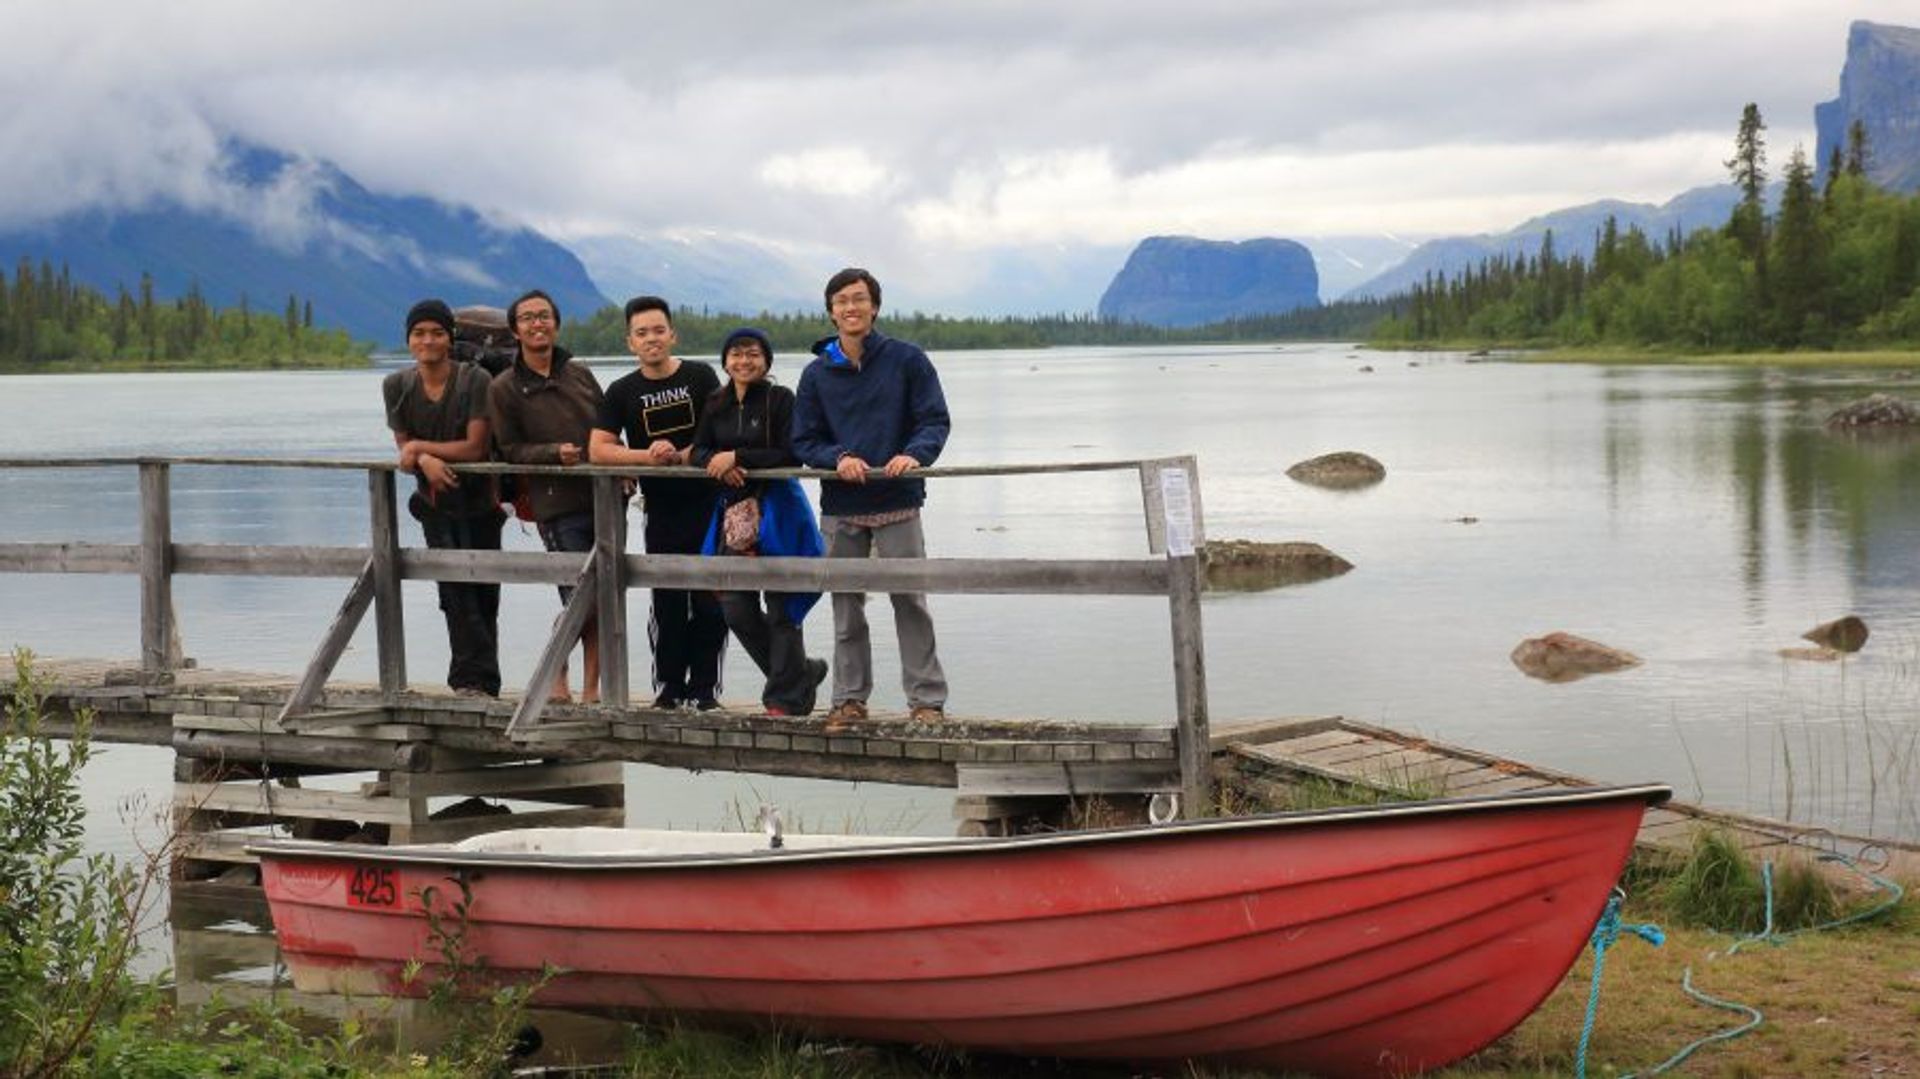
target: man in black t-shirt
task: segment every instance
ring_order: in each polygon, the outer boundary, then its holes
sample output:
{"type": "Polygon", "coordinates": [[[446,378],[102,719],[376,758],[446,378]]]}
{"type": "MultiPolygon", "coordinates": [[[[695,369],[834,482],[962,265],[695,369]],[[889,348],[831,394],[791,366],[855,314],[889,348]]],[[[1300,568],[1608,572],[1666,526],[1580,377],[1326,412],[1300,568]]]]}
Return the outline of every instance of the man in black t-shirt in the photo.
{"type": "MultiPolygon", "coordinates": [[[[640,296],[626,303],[627,343],[639,362],[639,368],[609,385],[588,447],[591,464],[659,467],[685,465],[701,412],[720,383],[711,366],[674,357],[675,336],[668,304],[657,296],[640,296]]],[[[718,709],[719,675],[727,629],[719,603],[710,590],[657,589],[652,590],[649,636],[654,655],[655,707],[672,709],[685,705],[704,711],[718,709]]],[[[643,501],[645,550],[649,553],[699,554],[714,507],[714,489],[708,479],[642,478],[639,485],[643,501]]]]}
{"type": "MultiPolygon", "coordinates": [[[[500,550],[503,518],[492,477],[483,475],[458,476],[453,463],[486,460],[490,435],[489,376],[482,367],[451,361],[454,316],[446,303],[432,298],[416,304],[407,315],[407,342],[415,366],[389,374],[382,383],[387,420],[398,450],[399,468],[418,475],[418,490],[409,498],[409,510],[420,523],[428,547],[476,550],[500,550]]],[[[499,584],[442,582],[437,587],[450,641],[449,686],[462,695],[498,696],[501,680],[497,656],[499,584]]]]}

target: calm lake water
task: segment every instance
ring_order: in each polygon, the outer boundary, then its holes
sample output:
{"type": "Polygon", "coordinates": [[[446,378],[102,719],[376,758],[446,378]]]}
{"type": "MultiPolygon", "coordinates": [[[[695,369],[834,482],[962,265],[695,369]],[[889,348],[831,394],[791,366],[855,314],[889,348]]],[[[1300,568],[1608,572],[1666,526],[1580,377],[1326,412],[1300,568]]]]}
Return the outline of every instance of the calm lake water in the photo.
{"type": "MultiPolygon", "coordinates": [[[[1530,365],[1292,345],[1279,347],[1011,351],[936,355],[956,421],[944,464],[1018,463],[1197,454],[1210,537],[1319,541],[1357,566],[1341,578],[1262,594],[1209,596],[1204,611],[1212,711],[1217,720],[1337,713],[1608,781],[1664,781],[1708,804],[1913,839],[1920,832],[1920,452],[1906,442],[1854,442],[1821,433],[1829,409],[1873,390],[1912,391],[1895,373],[1530,365]],[[1557,686],[1526,679],[1507,660],[1519,640],[1558,628],[1637,652],[1643,667],[1557,686]],[[1363,450],[1387,464],[1386,482],[1361,492],[1327,493],[1288,480],[1290,464],[1332,450],[1363,450]],[[1809,626],[1850,612],[1870,623],[1873,640],[1843,664],[1780,659],[1809,626]]],[[[377,371],[22,377],[0,379],[0,456],[214,454],[366,458],[385,453],[377,371]]],[[[1167,612],[1159,600],[941,596],[933,602],[957,713],[1163,720],[1172,708],[1167,612]]],[[[931,552],[947,557],[1134,556],[1145,552],[1136,480],[1122,474],[934,481],[926,520],[931,552]]],[[[358,544],[367,538],[362,475],[182,467],[173,476],[175,535],[188,542],[358,544]]],[[[628,787],[633,822],[713,826],[733,821],[736,804],[778,801],[806,826],[950,832],[949,799],[937,792],[632,768],[628,787]]],[[[187,578],[175,583],[186,649],[204,665],[294,671],[306,660],[337,605],[345,582],[187,578]]],[[[0,640],[52,655],[137,655],[137,592],[133,578],[0,575],[0,640]]],[[[137,539],[135,476],[126,470],[0,472],[0,541],[137,539]]],[[[164,806],[171,771],[165,751],[108,746],[89,773],[98,842],[112,850],[128,843],[119,805],[130,795],[164,806]]],[[[549,587],[509,587],[502,613],[507,677],[524,681],[557,607],[549,587]]],[[[446,648],[430,585],[408,585],[409,669],[416,683],[438,682],[446,648]]],[[[744,703],[757,695],[757,673],[735,647],[725,696],[744,703]]],[[[339,675],[372,678],[372,629],[365,628],[339,675]]],[[[892,656],[879,656],[877,707],[901,705],[892,656]]],[[[830,614],[822,607],[806,626],[816,653],[829,651],[830,614]]],[[[892,648],[884,603],[874,619],[877,651],[892,648]]],[[[537,550],[537,537],[510,525],[509,547],[537,550]]],[[[600,366],[603,384],[631,362],[600,366]]]]}

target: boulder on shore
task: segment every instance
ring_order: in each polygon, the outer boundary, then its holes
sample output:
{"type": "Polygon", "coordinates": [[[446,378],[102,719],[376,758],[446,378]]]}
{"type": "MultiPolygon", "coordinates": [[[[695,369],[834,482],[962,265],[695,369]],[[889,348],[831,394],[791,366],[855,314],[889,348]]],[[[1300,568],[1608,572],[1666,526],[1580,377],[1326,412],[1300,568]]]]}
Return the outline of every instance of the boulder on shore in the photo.
{"type": "Polygon", "coordinates": [[[1571,682],[1592,674],[1612,672],[1639,665],[1642,661],[1633,654],[1568,633],[1556,631],[1543,636],[1522,641],[1510,654],[1510,659],[1517,668],[1530,677],[1553,683],[1571,682]]]}
{"type": "Polygon", "coordinates": [[[1287,470],[1287,475],[1297,482],[1332,489],[1353,489],[1377,484],[1385,478],[1386,470],[1382,463],[1366,454],[1352,451],[1337,451],[1297,463],[1287,470]]]}
{"type": "Polygon", "coordinates": [[[1308,583],[1344,574],[1353,568],[1350,562],[1318,544],[1307,542],[1261,542],[1242,540],[1207,541],[1202,552],[1202,562],[1206,589],[1218,591],[1258,591],[1290,585],[1308,583]]]}
{"type": "Polygon", "coordinates": [[[1848,431],[1868,429],[1893,429],[1911,427],[1920,423],[1920,411],[1902,399],[1886,394],[1876,393],[1849,403],[1830,413],[1825,422],[1826,429],[1836,431],[1848,431]]]}
{"type": "Polygon", "coordinates": [[[1859,651],[1868,640],[1869,630],[1863,620],[1856,616],[1849,615],[1817,626],[1802,634],[1802,638],[1828,649],[1838,652],[1850,653],[1859,651]]]}

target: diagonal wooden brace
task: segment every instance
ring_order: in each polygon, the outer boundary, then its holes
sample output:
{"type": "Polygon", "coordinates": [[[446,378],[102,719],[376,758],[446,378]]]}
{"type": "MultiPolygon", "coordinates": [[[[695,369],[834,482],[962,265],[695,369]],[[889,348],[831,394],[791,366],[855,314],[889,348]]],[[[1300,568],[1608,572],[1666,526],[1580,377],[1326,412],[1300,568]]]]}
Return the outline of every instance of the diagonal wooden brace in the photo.
{"type": "Polygon", "coordinates": [[[276,718],[276,723],[285,728],[289,719],[307,712],[318,698],[359,623],[370,607],[374,596],[375,572],[374,561],[370,558],[362,567],[315,654],[304,671],[300,681],[276,718]]]}
{"type": "Polygon", "coordinates": [[[597,608],[597,561],[590,556],[573,588],[572,594],[553,630],[524,694],[505,731],[507,738],[525,737],[537,723],[551,693],[552,686],[597,608]]]}

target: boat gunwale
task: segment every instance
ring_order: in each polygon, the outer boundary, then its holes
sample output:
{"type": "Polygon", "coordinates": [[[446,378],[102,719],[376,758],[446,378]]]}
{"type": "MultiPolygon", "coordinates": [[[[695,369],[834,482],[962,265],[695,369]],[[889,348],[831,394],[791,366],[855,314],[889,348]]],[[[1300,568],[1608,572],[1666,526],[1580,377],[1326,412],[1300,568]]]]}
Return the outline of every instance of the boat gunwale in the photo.
{"type": "Polygon", "coordinates": [[[1330,825],[1348,826],[1394,819],[1486,813],[1637,800],[1647,808],[1665,803],[1673,793],[1664,783],[1517,792],[1372,805],[1335,807],[1018,836],[902,838],[901,842],[813,848],[765,847],[742,851],[653,853],[591,852],[540,853],[461,850],[449,844],[378,846],[325,841],[264,838],[246,845],[247,851],[265,859],[366,861],[479,869],[521,869],[599,871],[777,866],[799,863],[1020,853],[1028,850],[1160,840],[1178,836],[1330,825]]]}

